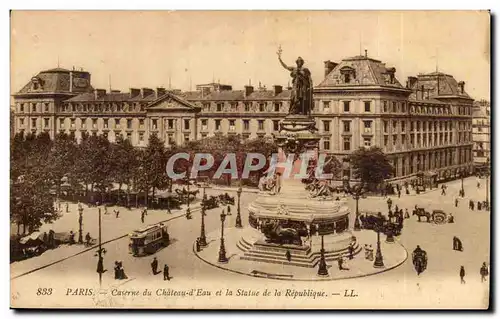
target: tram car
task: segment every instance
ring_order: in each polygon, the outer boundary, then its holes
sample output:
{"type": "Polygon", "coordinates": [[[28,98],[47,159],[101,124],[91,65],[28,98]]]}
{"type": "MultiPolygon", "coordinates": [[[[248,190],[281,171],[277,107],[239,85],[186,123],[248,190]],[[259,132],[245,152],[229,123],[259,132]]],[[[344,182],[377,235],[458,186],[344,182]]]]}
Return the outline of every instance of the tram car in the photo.
{"type": "Polygon", "coordinates": [[[143,256],[155,253],[160,248],[168,246],[170,242],[167,226],[161,223],[160,224],[152,225],[142,229],[136,230],[129,235],[130,240],[129,247],[129,253],[133,254],[133,256],[143,256]]]}

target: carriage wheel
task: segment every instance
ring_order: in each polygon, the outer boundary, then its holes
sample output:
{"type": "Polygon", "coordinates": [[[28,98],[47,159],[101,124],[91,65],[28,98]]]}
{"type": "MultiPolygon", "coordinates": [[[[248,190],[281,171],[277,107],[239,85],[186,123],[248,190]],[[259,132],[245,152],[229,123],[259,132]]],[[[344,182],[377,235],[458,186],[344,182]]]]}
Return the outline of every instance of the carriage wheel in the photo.
{"type": "Polygon", "coordinates": [[[446,222],[446,215],[443,213],[434,213],[432,216],[435,224],[445,224],[446,222]]]}

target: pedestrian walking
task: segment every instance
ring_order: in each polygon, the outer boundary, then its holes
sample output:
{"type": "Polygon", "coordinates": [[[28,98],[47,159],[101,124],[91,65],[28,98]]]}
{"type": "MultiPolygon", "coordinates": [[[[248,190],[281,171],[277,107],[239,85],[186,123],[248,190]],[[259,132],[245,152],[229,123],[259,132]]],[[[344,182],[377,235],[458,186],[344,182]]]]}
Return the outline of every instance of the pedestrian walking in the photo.
{"type": "Polygon", "coordinates": [[[339,256],[338,260],[337,258],[338,263],[338,266],[339,270],[343,270],[343,260],[341,256],[339,256]]]}
{"type": "Polygon", "coordinates": [[[457,197],[455,200],[455,207],[459,207],[458,206],[459,201],[457,197]]]}
{"type": "Polygon", "coordinates": [[[479,212],[482,208],[482,205],[480,201],[477,201],[477,209],[479,212]]]}
{"type": "Polygon", "coordinates": [[[196,251],[199,252],[201,251],[200,246],[200,239],[199,236],[196,240],[195,247],[196,245],[196,251]]]}
{"type": "Polygon", "coordinates": [[[105,206],[104,209],[104,213],[105,215],[109,214],[108,211],[107,206],[105,206]]]}
{"type": "Polygon", "coordinates": [[[141,214],[141,222],[144,223],[144,218],[145,218],[144,214],[144,210],[141,214]]]}
{"type": "Polygon", "coordinates": [[[91,237],[89,232],[88,232],[85,237],[86,245],[89,246],[90,246],[91,237]]]}
{"type": "Polygon", "coordinates": [[[231,210],[231,209],[230,205],[227,205],[227,215],[232,215],[231,210]]]}
{"type": "Polygon", "coordinates": [[[66,211],[66,213],[69,213],[69,205],[67,202],[65,206],[67,207],[65,207],[66,211]]]}
{"type": "Polygon", "coordinates": [[[402,197],[401,196],[401,191],[398,187],[398,198],[402,197]]]}
{"type": "Polygon", "coordinates": [[[464,266],[461,266],[459,276],[460,274],[461,284],[465,284],[466,283],[464,279],[465,275],[465,271],[464,266]]]}
{"type": "Polygon", "coordinates": [[[285,256],[288,262],[291,262],[291,254],[289,250],[287,250],[285,256]]]}
{"type": "Polygon", "coordinates": [[[405,208],[405,217],[404,215],[405,219],[409,219],[410,217],[409,213],[407,208],[405,208]]]}
{"type": "Polygon", "coordinates": [[[348,247],[349,255],[349,259],[351,259],[352,261],[353,257],[354,249],[352,242],[348,247]]]}
{"type": "Polygon", "coordinates": [[[480,182],[478,180],[477,184],[477,188],[480,189],[480,182]]]}
{"type": "Polygon", "coordinates": [[[158,262],[156,257],[155,256],[151,264],[151,268],[154,276],[155,275],[157,274],[158,262]]]}
{"type": "Polygon", "coordinates": [[[442,195],[446,195],[446,191],[444,190],[446,190],[445,185],[442,185],[441,189],[442,188],[441,196],[442,195]]]}
{"type": "Polygon", "coordinates": [[[170,281],[169,270],[169,268],[167,264],[165,264],[164,267],[163,274],[164,280],[166,280],[170,281]]]}
{"type": "Polygon", "coordinates": [[[482,266],[480,270],[481,280],[481,282],[483,282],[487,280],[486,277],[487,276],[489,275],[488,268],[486,264],[486,262],[483,262],[482,266]]]}

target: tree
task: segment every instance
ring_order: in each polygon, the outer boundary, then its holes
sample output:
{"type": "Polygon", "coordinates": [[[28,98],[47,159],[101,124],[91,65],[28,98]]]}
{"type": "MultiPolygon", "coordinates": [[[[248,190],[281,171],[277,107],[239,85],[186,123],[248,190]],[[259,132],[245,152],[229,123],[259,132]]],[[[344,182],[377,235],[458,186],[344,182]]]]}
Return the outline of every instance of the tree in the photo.
{"type": "Polygon", "coordinates": [[[349,157],[354,177],[359,179],[371,189],[393,175],[393,168],[387,157],[379,147],[371,147],[369,149],[362,147],[351,154],[349,157]]]}
{"type": "Polygon", "coordinates": [[[60,195],[62,179],[71,171],[75,164],[77,148],[76,140],[71,136],[61,132],[56,136],[48,157],[48,162],[46,166],[46,173],[50,180],[52,185],[56,185],[56,192],[58,198],[60,195]]]}
{"type": "Polygon", "coordinates": [[[120,135],[115,143],[111,145],[111,153],[110,157],[112,174],[111,175],[111,179],[119,185],[118,189],[121,190],[123,185],[127,185],[127,206],[129,205],[130,199],[130,191],[133,183],[135,170],[138,165],[138,152],[132,145],[128,139],[125,139],[120,135]]]}
{"type": "Polygon", "coordinates": [[[165,189],[168,185],[168,178],[166,172],[166,167],[167,161],[165,148],[163,143],[156,134],[151,134],[149,138],[148,145],[143,154],[142,163],[143,183],[147,188],[145,189],[146,193],[146,201],[149,194],[149,191],[152,187],[152,197],[154,198],[156,189],[165,189]]]}

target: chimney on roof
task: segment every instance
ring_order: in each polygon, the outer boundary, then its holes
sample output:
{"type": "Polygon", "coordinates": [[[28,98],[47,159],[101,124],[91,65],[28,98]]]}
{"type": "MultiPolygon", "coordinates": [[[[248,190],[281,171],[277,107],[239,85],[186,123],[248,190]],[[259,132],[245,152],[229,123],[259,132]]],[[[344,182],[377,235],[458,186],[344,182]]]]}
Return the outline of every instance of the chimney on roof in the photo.
{"type": "Polygon", "coordinates": [[[460,81],[458,84],[458,85],[460,89],[460,93],[463,94],[464,94],[464,89],[465,83],[464,81],[460,81]]]}
{"type": "Polygon", "coordinates": [[[367,49],[365,49],[365,56],[367,59],[367,49]]]}
{"type": "Polygon", "coordinates": [[[414,87],[417,82],[417,77],[411,76],[409,76],[407,82],[407,88],[411,89],[412,88],[414,87]]]}
{"type": "Polygon", "coordinates": [[[161,87],[160,87],[156,89],[156,97],[158,98],[166,94],[166,89],[161,87]]]}
{"type": "Polygon", "coordinates": [[[95,98],[96,100],[101,98],[106,95],[106,90],[104,89],[95,89],[94,92],[95,98]]]}
{"type": "Polygon", "coordinates": [[[245,88],[245,92],[244,96],[245,98],[252,94],[254,91],[254,87],[250,85],[247,85],[243,88],[245,88]]]}
{"type": "Polygon", "coordinates": [[[424,85],[421,85],[421,98],[423,101],[424,97],[424,91],[425,93],[424,85]]]}
{"type": "Polygon", "coordinates": [[[328,74],[332,72],[334,68],[338,65],[338,63],[333,62],[329,60],[325,61],[324,62],[324,76],[326,77],[328,74]]]}
{"type": "Polygon", "coordinates": [[[144,98],[152,94],[154,94],[154,90],[149,88],[142,88],[141,91],[141,97],[144,98]]]}
{"type": "Polygon", "coordinates": [[[283,90],[283,87],[280,85],[276,85],[272,86],[274,87],[274,95],[276,96],[280,94],[283,90]]]}
{"type": "Polygon", "coordinates": [[[138,96],[139,94],[140,96],[140,90],[136,88],[130,88],[130,98],[133,98],[138,96]]]}

